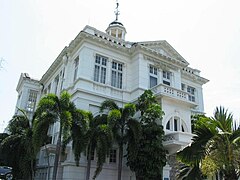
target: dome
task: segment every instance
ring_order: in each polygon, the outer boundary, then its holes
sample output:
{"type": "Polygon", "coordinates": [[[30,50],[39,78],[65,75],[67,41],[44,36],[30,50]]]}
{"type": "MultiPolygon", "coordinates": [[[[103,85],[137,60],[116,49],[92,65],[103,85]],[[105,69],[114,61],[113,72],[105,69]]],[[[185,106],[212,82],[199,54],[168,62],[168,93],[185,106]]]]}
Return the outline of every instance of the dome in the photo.
{"type": "Polygon", "coordinates": [[[125,27],[124,26],[122,23],[115,20],[116,21],[111,22],[109,25],[109,26],[118,25],[125,27]]]}

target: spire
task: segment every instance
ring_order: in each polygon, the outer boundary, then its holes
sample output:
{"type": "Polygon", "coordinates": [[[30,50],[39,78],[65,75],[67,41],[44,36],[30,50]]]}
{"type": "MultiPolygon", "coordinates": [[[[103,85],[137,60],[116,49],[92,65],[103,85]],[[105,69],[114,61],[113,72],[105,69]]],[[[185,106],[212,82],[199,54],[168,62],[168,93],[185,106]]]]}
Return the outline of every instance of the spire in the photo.
{"type": "Polygon", "coordinates": [[[123,40],[125,39],[126,31],[126,30],[122,23],[118,21],[118,16],[120,15],[119,6],[118,0],[116,0],[116,6],[117,4],[115,11],[114,11],[116,18],[113,22],[111,22],[106,30],[107,33],[112,36],[116,38],[122,39],[123,40]]]}
{"type": "Polygon", "coordinates": [[[118,21],[118,15],[120,15],[120,12],[118,8],[119,6],[118,0],[116,0],[116,4],[117,6],[115,11],[114,12],[116,16],[116,21],[118,21]]]}

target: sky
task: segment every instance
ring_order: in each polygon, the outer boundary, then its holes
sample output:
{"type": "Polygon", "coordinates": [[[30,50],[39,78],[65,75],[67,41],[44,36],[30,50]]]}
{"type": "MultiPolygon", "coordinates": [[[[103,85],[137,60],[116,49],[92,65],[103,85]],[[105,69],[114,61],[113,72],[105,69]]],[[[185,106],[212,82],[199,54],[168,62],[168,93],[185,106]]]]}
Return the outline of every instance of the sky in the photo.
{"type": "MultiPolygon", "coordinates": [[[[208,116],[212,116],[215,108],[221,105],[233,113],[235,120],[239,121],[240,116],[240,21],[239,0],[233,0],[151,0],[147,1],[131,0],[119,0],[119,8],[120,12],[119,21],[123,23],[127,31],[126,40],[134,42],[143,41],[166,40],[190,63],[190,67],[201,70],[201,76],[211,80],[203,86],[205,112],[208,116]]],[[[14,113],[17,97],[16,87],[21,73],[25,72],[35,79],[40,79],[64,47],[68,45],[85,26],[89,25],[94,27],[101,31],[105,31],[109,23],[115,19],[114,11],[116,6],[115,0],[40,0],[0,0],[0,110],[0,132],[2,132],[14,113]]]]}

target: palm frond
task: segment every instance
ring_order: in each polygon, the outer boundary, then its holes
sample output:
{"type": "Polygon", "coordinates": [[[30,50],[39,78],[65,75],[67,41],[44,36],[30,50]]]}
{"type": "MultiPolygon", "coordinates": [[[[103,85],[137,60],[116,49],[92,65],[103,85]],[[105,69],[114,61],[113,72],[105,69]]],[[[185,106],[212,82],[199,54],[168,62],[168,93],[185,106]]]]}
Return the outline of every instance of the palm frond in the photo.
{"type": "Polygon", "coordinates": [[[101,113],[105,110],[111,111],[109,110],[119,109],[118,105],[112,100],[108,99],[109,100],[106,100],[101,103],[100,110],[101,113]]]}
{"type": "Polygon", "coordinates": [[[98,159],[97,162],[97,167],[94,174],[93,179],[94,179],[98,176],[102,169],[102,167],[105,161],[107,156],[109,156],[109,153],[112,146],[112,133],[110,128],[106,125],[102,125],[98,127],[98,136],[96,137],[97,139],[97,144],[96,151],[98,159]]]}
{"type": "Polygon", "coordinates": [[[215,109],[214,116],[212,119],[215,120],[217,126],[220,130],[224,132],[225,131],[230,132],[232,131],[233,115],[230,113],[228,113],[228,110],[221,106],[215,109]]]}

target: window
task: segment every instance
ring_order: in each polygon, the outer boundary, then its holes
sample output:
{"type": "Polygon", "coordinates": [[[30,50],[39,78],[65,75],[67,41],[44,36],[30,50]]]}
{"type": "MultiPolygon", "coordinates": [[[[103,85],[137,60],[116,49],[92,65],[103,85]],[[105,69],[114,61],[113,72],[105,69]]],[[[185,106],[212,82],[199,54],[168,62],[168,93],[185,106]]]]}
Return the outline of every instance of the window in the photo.
{"type": "Polygon", "coordinates": [[[189,93],[188,96],[189,101],[195,102],[195,88],[194,88],[190,86],[187,87],[187,92],[189,93]]]}
{"type": "Polygon", "coordinates": [[[91,150],[91,160],[94,160],[95,155],[95,151],[93,150],[91,150]]]}
{"type": "Polygon", "coordinates": [[[174,131],[178,131],[178,123],[179,119],[175,118],[174,119],[174,131]]]}
{"type": "Polygon", "coordinates": [[[117,150],[115,149],[111,149],[110,151],[109,162],[112,163],[116,163],[117,157],[117,150]]]}
{"type": "Polygon", "coordinates": [[[163,71],[163,84],[165,84],[169,86],[171,85],[171,72],[167,71],[163,71]]]}
{"type": "Polygon", "coordinates": [[[59,76],[57,75],[54,80],[55,86],[55,90],[54,91],[56,95],[57,93],[59,81],[59,76]]]}
{"type": "Polygon", "coordinates": [[[47,88],[47,93],[50,93],[51,89],[51,83],[50,83],[47,88]]]}
{"type": "Polygon", "coordinates": [[[123,65],[124,64],[120,63],[113,61],[112,64],[112,71],[111,84],[114,88],[115,87],[122,89],[122,77],[123,65]]]}
{"type": "Polygon", "coordinates": [[[181,84],[181,90],[183,91],[187,90],[185,89],[186,87],[186,85],[182,83],[181,84]]]}
{"type": "Polygon", "coordinates": [[[184,126],[183,125],[181,126],[182,130],[181,128],[182,132],[185,132],[184,126]]]}
{"type": "Polygon", "coordinates": [[[157,68],[150,65],[149,69],[150,79],[150,88],[151,88],[157,85],[158,81],[157,83],[158,76],[157,78],[158,73],[157,72],[157,68]]]}
{"type": "Polygon", "coordinates": [[[183,122],[185,121],[176,116],[175,116],[171,118],[170,118],[166,125],[166,130],[175,131],[187,132],[187,127],[185,122],[183,122]]]}
{"type": "Polygon", "coordinates": [[[62,72],[61,70],[62,73],[60,73],[61,81],[60,90],[64,89],[63,88],[63,83],[64,79],[65,67],[62,72]]]}
{"type": "Polygon", "coordinates": [[[95,63],[94,76],[94,81],[99,82],[105,84],[106,80],[106,70],[107,62],[107,58],[99,55],[96,55],[95,63]]]}
{"type": "Polygon", "coordinates": [[[37,97],[37,91],[31,90],[30,89],[29,94],[28,101],[27,102],[26,111],[31,112],[33,112],[35,108],[37,97]]]}
{"type": "Polygon", "coordinates": [[[168,121],[166,127],[167,130],[170,130],[170,121],[168,121]]]}
{"type": "Polygon", "coordinates": [[[74,76],[73,80],[74,82],[77,78],[78,69],[79,61],[79,57],[77,57],[74,61],[74,76]]]}

